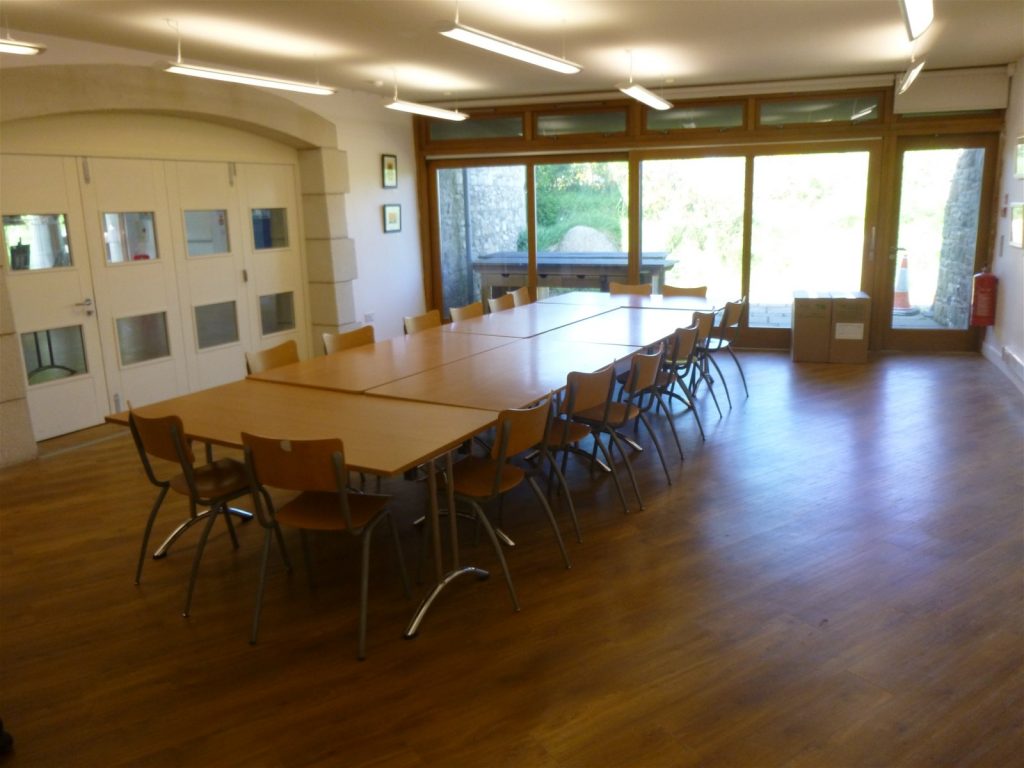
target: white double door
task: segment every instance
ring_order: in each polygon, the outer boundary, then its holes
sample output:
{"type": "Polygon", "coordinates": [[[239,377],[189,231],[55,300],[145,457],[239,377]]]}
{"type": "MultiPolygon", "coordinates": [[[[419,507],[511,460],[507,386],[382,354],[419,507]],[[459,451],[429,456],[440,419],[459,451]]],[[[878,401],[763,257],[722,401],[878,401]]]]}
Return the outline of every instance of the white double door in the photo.
{"type": "Polygon", "coordinates": [[[300,258],[294,166],[130,159],[5,155],[0,158],[0,209],[4,216],[4,251],[10,297],[26,365],[29,405],[37,441],[100,423],[106,414],[241,378],[245,373],[244,352],[293,338],[306,350],[305,293],[300,258]],[[11,236],[28,217],[61,217],[69,256],[52,264],[34,262],[15,264],[11,236]],[[272,238],[252,223],[258,219],[274,225],[272,238]]]}

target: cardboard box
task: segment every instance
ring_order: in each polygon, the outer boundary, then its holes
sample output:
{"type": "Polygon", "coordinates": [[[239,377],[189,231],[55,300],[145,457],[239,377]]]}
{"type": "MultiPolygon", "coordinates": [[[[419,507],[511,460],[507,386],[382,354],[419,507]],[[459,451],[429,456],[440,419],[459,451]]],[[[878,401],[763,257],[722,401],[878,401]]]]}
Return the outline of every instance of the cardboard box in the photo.
{"type": "Polygon", "coordinates": [[[829,355],[828,360],[834,363],[865,363],[868,357],[870,307],[870,298],[865,292],[832,292],[832,312],[829,355]]]}
{"type": "Polygon", "coordinates": [[[793,302],[793,319],[791,357],[794,362],[829,362],[832,309],[831,293],[800,291],[795,291],[793,302]]]}

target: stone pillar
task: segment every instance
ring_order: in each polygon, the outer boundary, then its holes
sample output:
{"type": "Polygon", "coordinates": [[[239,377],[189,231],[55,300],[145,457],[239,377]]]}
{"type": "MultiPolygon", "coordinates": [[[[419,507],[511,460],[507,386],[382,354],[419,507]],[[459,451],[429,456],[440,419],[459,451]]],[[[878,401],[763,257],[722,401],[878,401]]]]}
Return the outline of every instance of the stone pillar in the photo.
{"type": "Polygon", "coordinates": [[[345,196],[349,190],[347,155],[338,149],[318,148],[299,151],[303,216],[314,349],[318,354],[323,350],[319,339],[322,333],[349,330],[358,326],[356,321],[353,282],[357,276],[355,242],[347,237],[347,222],[345,210],[345,196]]]}
{"type": "Polygon", "coordinates": [[[18,335],[16,331],[6,283],[6,266],[0,266],[0,466],[8,466],[35,458],[37,454],[37,446],[34,437],[26,394],[24,364],[18,335]]]}

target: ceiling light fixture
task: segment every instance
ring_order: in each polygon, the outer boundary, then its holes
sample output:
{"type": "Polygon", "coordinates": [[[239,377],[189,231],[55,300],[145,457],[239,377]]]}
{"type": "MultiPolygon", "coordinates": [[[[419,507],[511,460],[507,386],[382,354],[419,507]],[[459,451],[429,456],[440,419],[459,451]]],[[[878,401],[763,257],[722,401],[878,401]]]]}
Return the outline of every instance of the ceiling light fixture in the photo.
{"type": "Polygon", "coordinates": [[[316,95],[333,95],[336,89],[316,83],[309,83],[270,77],[183,63],[181,53],[181,38],[177,23],[167,19],[167,23],[178,30],[177,51],[177,60],[168,64],[164,71],[175,74],[259,87],[316,95]]]}
{"type": "Polygon", "coordinates": [[[575,74],[582,70],[581,66],[562,57],[558,57],[468,26],[460,24],[457,6],[454,24],[449,28],[440,31],[443,36],[530,64],[564,74],[575,74]]]}
{"type": "Polygon", "coordinates": [[[912,42],[925,32],[932,22],[934,17],[933,0],[901,0],[900,4],[909,38],[912,42]]]}
{"type": "Polygon", "coordinates": [[[664,111],[673,107],[672,103],[657,95],[640,85],[633,82],[633,58],[632,51],[629,52],[630,62],[629,80],[628,83],[622,83],[615,86],[623,93],[653,109],[664,111]]]}
{"type": "Polygon", "coordinates": [[[897,94],[902,95],[909,89],[922,70],[926,62],[923,60],[915,64],[913,57],[912,57],[910,66],[899,78],[897,86],[897,94]]]}
{"type": "Polygon", "coordinates": [[[462,121],[468,118],[467,114],[460,112],[398,99],[398,88],[396,82],[393,100],[384,106],[389,109],[430,117],[452,121],[462,121]]]}
{"type": "Polygon", "coordinates": [[[14,40],[7,36],[0,39],[0,53],[20,55],[36,55],[46,50],[44,45],[14,40]]]}

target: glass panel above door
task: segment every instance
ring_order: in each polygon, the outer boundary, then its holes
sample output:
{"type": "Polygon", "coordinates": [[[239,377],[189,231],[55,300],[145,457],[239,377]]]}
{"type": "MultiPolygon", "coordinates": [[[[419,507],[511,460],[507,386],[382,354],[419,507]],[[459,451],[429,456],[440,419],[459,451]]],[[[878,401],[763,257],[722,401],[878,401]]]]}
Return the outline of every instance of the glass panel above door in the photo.
{"type": "Polygon", "coordinates": [[[146,261],[158,259],[155,233],[154,216],[152,212],[103,213],[105,249],[108,263],[117,263],[146,261]]]}
{"type": "Polygon", "coordinates": [[[252,220],[254,248],[258,250],[264,249],[283,248],[288,246],[287,208],[261,208],[252,210],[252,220]]]}
{"type": "Polygon", "coordinates": [[[3,231],[8,257],[8,262],[12,271],[47,269],[72,266],[72,262],[68,236],[66,214],[24,214],[3,216],[3,231]]]}
{"type": "Polygon", "coordinates": [[[227,219],[227,212],[223,210],[188,210],[184,212],[185,221],[188,256],[192,257],[228,253],[230,249],[227,219]]]}

